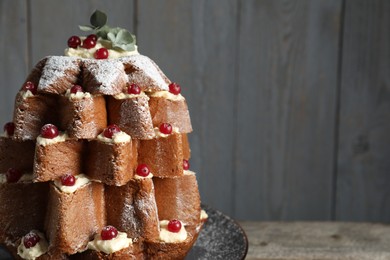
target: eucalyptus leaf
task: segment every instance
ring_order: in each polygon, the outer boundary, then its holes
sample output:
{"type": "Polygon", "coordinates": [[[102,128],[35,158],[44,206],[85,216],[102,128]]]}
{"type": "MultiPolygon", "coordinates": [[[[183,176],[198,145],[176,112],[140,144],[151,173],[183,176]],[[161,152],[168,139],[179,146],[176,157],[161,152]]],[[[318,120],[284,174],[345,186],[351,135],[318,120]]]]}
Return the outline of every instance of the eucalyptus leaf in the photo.
{"type": "Polygon", "coordinates": [[[115,43],[120,44],[129,44],[133,43],[135,39],[134,38],[132,34],[126,30],[124,29],[122,29],[117,33],[115,43]]]}
{"type": "Polygon", "coordinates": [[[107,39],[107,35],[109,31],[110,33],[111,28],[108,26],[106,25],[96,30],[96,32],[97,36],[98,36],[104,39],[107,39]]]}
{"type": "Polygon", "coordinates": [[[111,42],[115,42],[116,36],[116,34],[111,31],[110,30],[107,34],[107,39],[111,41],[111,42]]]}
{"type": "Polygon", "coordinates": [[[114,48],[119,49],[126,51],[134,51],[135,49],[135,36],[133,35],[125,29],[117,27],[116,28],[112,28],[108,33],[107,35],[107,39],[111,41],[114,48]]]}
{"type": "Polygon", "coordinates": [[[92,15],[90,19],[90,24],[96,28],[100,28],[104,26],[106,24],[107,20],[107,15],[105,13],[98,10],[96,10],[92,15]]]}
{"type": "Polygon", "coordinates": [[[136,41],[136,37],[125,29],[118,27],[111,28],[107,24],[106,26],[107,18],[106,14],[98,10],[96,10],[92,15],[90,19],[91,25],[89,26],[79,26],[80,30],[85,31],[95,31],[95,34],[102,39],[110,42],[111,46],[115,49],[119,51],[133,51],[137,48],[135,47],[136,41]]]}
{"type": "Polygon", "coordinates": [[[135,45],[134,43],[128,44],[121,44],[113,43],[114,50],[115,49],[119,49],[123,51],[134,51],[135,49],[135,45]]]}
{"type": "Polygon", "coordinates": [[[95,28],[88,25],[83,26],[79,25],[79,29],[82,31],[93,31],[95,28]]]}

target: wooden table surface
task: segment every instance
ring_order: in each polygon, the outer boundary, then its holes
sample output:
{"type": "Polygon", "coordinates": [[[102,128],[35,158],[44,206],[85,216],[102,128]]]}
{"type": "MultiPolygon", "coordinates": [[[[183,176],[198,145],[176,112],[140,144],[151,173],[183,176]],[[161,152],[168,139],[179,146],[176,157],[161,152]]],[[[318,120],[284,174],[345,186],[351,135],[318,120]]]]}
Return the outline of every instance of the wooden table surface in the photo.
{"type": "Polygon", "coordinates": [[[240,222],[247,235],[249,243],[248,255],[246,259],[308,259],[350,259],[363,260],[367,259],[374,260],[390,259],[390,225],[383,224],[340,222],[240,222]]]}

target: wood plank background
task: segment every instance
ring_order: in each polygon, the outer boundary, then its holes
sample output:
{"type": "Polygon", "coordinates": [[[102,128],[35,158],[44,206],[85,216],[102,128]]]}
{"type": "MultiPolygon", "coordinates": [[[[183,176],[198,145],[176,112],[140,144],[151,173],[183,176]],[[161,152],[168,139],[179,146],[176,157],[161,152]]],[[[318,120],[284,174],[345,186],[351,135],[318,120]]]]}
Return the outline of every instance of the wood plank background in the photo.
{"type": "Polygon", "coordinates": [[[104,10],[109,15],[109,24],[124,27],[136,33],[140,52],[154,59],[170,79],[181,84],[189,105],[194,131],[190,136],[193,155],[190,165],[197,173],[203,202],[212,206],[238,219],[247,220],[345,220],[390,222],[390,14],[390,2],[383,0],[196,0],[134,1],[120,0],[112,1],[94,0],[80,1],[0,0],[0,124],[11,120],[14,97],[32,66],[45,55],[61,55],[70,35],[81,34],[76,25],[88,23],[90,14],[96,9],[104,10]]]}

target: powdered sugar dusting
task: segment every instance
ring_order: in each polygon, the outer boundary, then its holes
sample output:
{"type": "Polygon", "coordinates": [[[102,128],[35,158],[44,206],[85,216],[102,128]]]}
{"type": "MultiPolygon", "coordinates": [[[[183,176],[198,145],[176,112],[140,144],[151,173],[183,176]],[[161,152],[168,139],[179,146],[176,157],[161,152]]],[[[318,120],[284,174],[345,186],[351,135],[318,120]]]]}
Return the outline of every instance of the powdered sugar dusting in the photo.
{"type": "Polygon", "coordinates": [[[148,194],[142,197],[141,197],[137,200],[135,202],[137,206],[138,210],[143,211],[141,212],[147,216],[147,217],[151,217],[150,214],[156,212],[157,212],[157,206],[155,202],[155,199],[154,192],[152,192],[148,194]]]}
{"type": "Polygon", "coordinates": [[[168,78],[165,75],[160,69],[157,64],[152,61],[151,59],[146,56],[142,55],[135,55],[131,56],[125,57],[119,59],[126,65],[131,65],[135,70],[128,74],[129,82],[134,83],[140,84],[146,91],[154,91],[169,90],[168,86],[170,82],[168,78]],[[143,85],[146,84],[146,86],[143,85]]]}
{"type": "MultiPolygon", "coordinates": [[[[161,70],[156,63],[146,56],[142,55],[133,55],[117,59],[105,60],[84,59],[75,57],[55,56],[48,56],[45,63],[38,63],[43,67],[41,76],[38,85],[38,92],[62,94],[74,84],[78,82],[81,66],[83,63],[83,84],[91,94],[117,95],[125,89],[127,83],[134,83],[139,85],[143,91],[153,92],[158,91],[169,90],[168,86],[171,82],[161,70]]],[[[38,72],[34,74],[39,78],[38,72]]],[[[36,71],[39,69],[37,64],[36,71]]]]}
{"type": "Polygon", "coordinates": [[[137,220],[135,218],[135,211],[132,198],[126,197],[122,208],[120,214],[121,227],[126,229],[130,229],[135,230],[138,234],[139,232],[139,224],[137,220]]]}
{"type": "Polygon", "coordinates": [[[84,60],[85,67],[86,71],[90,73],[93,78],[95,86],[91,86],[94,88],[89,91],[94,93],[114,95],[120,93],[125,86],[127,80],[123,65],[120,61],[116,60],[84,60]]]}
{"type": "Polygon", "coordinates": [[[148,98],[146,95],[133,98],[118,100],[114,98],[110,99],[109,104],[109,108],[110,118],[111,122],[118,125],[122,130],[128,134],[133,138],[138,139],[152,139],[154,136],[153,125],[149,107],[148,102],[148,98]]]}
{"type": "Polygon", "coordinates": [[[69,88],[72,86],[57,86],[60,82],[69,81],[75,81],[80,71],[79,64],[79,59],[71,57],[55,56],[49,56],[46,61],[46,63],[43,69],[41,77],[39,81],[38,87],[38,91],[54,93],[60,92],[64,89],[69,88]]]}

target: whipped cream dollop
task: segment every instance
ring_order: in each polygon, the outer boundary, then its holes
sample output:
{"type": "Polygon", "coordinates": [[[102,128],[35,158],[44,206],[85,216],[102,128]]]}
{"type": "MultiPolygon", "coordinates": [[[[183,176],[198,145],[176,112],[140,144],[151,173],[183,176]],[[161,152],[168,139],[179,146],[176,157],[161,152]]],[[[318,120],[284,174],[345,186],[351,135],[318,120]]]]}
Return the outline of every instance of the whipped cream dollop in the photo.
{"type": "Polygon", "coordinates": [[[126,134],[126,133],[122,131],[117,133],[116,133],[110,138],[105,137],[103,133],[99,134],[97,137],[98,140],[103,142],[110,143],[119,143],[130,142],[131,138],[130,135],[126,134]]]}
{"type": "Polygon", "coordinates": [[[196,175],[195,172],[188,170],[183,170],[183,174],[186,175],[196,175]]]}
{"type": "Polygon", "coordinates": [[[153,174],[151,172],[147,175],[149,176],[144,177],[137,174],[134,174],[134,179],[140,180],[147,179],[152,179],[153,178],[153,174]]]}
{"type": "Polygon", "coordinates": [[[65,94],[66,95],[64,96],[69,98],[69,100],[74,100],[90,98],[92,97],[90,93],[88,92],[80,92],[82,91],[75,93],[71,93],[71,91],[72,90],[68,89],[65,94]]]}
{"type": "Polygon", "coordinates": [[[145,93],[141,91],[141,93],[139,94],[134,94],[120,93],[114,96],[114,98],[120,100],[132,98],[141,97],[147,97],[147,100],[149,100],[149,98],[145,93]]]}
{"type": "Polygon", "coordinates": [[[51,139],[42,137],[41,135],[37,137],[37,144],[40,145],[44,146],[57,143],[66,141],[66,140],[68,137],[69,136],[65,133],[58,133],[60,134],[56,137],[51,139]]]}
{"type": "Polygon", "coordinates": [[[179,128],[174,126],[172,126],[172,132],[171,134],[167,134],[161,133],[158,127],[155,127],[154,130],[155,134],[155,138],[157,138],[161,137],[165,138],[171,135],[172,134],[178,134],[179,132],[179,128]]]}
{"type": "MultiPolygon", "coordinates": [[[[138,47],[139,46],[135,45],[135,50],[133,51],[125,51],[117,49],[113,49],[112,44],[110,41],[101,39],[102,38],[98,38],[97,42],[94,48],[87,49],[80,46],[76,48],[66,48],[65,51],[65,56],[86,58],[93,59],[94,59],[94,55],[96,51],[97,50],[101,48],[105,48],[108,50],[109,56],[108,54],[108,59],[114,59],[126,56],[135,55],[139,54],[138,51],[138,47]]],[[[87,37],[80,37],[81,41],[82,41],[87,37]]]]}
{"type": "Polygon", "coordinates": [[[172,92],[166,91],[156,91],[158,92],[153,92],[149,94],[152,97],[158,97],[163,98],[174,101],[182,101],[186,99],[180,94],[176,95],[171,93],[172,92]]]}
{"type": "Polygon", "coordinates": [[[88,242],[88,249],[104,252],[104,253],[109,254],[113,253],[128,247],[133,243],[131,238],[128,238],[126,233],[124,232],[119,232],[118,230],[118,235],[114,238],[110,240],[102,240],[100,234],[96,235],[93,241],[88,242]]]}
{"type": "Polygon", "coordinates": [[[63,185],[62,184],[61,180],[58,179],[54,181],[54,185],[61,191],[67,193],[72,193],[76,191],[78,189],[90,183],[91,182],[89,178],[87,178],[87,176],[83,174],[79,174],[74,176],[76,180],[74,185],[73,186],[69,186],[63,185]]]}
{"type": "Polygon", "coordinates": [[[200,215],[200,219],[203,220],[207,219],[208,217],[208,215],[205,210],[202,209],[200,215]]]}
{"type": "Polygon", "coordinates": [[[32,97],[35,95],[29,90],[24,90],[22,96],[23,99],[26,99],[30,97],[32,97]]]}
{"type": "Polygon", "coordinates": [[[48,243],[43,234],[44,233],[34,230],[30,232],[32,232],[39,236],[40,237],[40,241],[34,246],[29,248],[26,248],[24,244],[24,236],[21,240],[21,242],[17,249],[17,253],[21,258],[29,260],[34,260],[48,251],[48,243]]]}
{"type": "Polygon", "coordinates": [[[180,231],[176,233],[168,231],[168,225],[169,221],[167,220],[161,220],[160,223],[160,240],[161,240],[168,243],[176,243],[181,242],[187,239],[187,232],[183,224],[184,223],[182,223],[180,231]]]}

